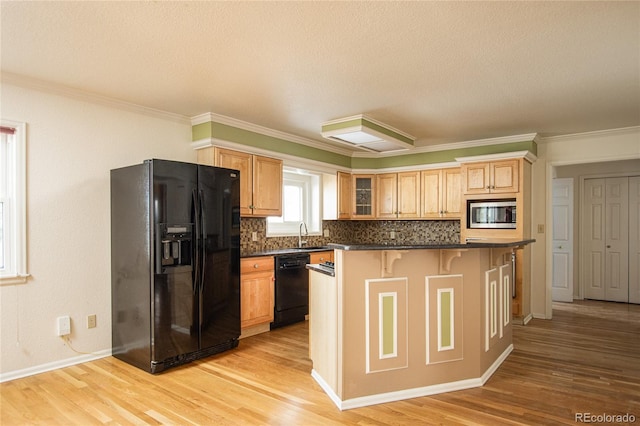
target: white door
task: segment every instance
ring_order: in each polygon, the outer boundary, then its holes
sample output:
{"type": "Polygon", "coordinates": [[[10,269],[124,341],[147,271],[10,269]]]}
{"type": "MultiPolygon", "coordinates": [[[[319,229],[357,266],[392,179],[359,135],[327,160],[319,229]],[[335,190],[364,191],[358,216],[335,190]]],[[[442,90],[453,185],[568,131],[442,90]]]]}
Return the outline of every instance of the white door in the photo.
{"type": "Polygon", "coordinates": [[[582,207],[583,211],[581,227],[582,250],[580,262],[582,273],[582,279],[584,283],[584,297],[590,299],[605,300],[604,277],[605,251],[605,179],[586,179],[584,183],[582,207]]]}
{"type": "MultiPolygon", "coordinates": [[[[629,265],[630,243],[629,233],[634,232],[634,227],[629,224],[630,211],[629,196],[629,184],[630,178],[626,177],[612,178],[586,179],[584,184],[582,236],[583,242],[583,251],[581,259],[582,278],[585,286],[585,298],[622,302],[629,302],[629,284],[630,270],[629,265]]],[[[638,280],[631,285],[634,289],[638,280]]],[[[630,215],[635,218],[634,214],[630,215]]]]}
{"type": "Polygon", "coordinates": [[[629,178],[629,267],[629,303],[640,303],[640,176],[629,178]]]}
{"type": "Polygon", "coordinates": [[[605,232],[606,255],[605,260],[605,301],[629,302],[629,265],[628,261],[629,249],[629,226],[628,177],[620,178],[606,178],[606,210],[605,215],[606,219],[605,232]]]}
{"type": "Polygon", "coordinates": [[[552,257],[553,261],[552,297],[553,301],[569,302],[573,301],[573,178],[553,179],[553,221],[552,225],[553,253],[552,257]]]}

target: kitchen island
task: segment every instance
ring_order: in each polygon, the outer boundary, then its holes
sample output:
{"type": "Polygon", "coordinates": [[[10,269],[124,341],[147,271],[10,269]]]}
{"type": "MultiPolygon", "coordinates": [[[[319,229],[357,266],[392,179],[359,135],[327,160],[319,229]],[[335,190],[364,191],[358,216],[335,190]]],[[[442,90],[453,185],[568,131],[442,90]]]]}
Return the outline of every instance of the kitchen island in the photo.
{"type": "Polygon", "coordinates": [[[330,244],[334,251],[334,271],[317,265],[308,265],[310,276],[310,356],[313,362],[312,376],[341,410],[480,386],[485,383],[513,349],[511,311],[513,275],[512,253],[535,240],[459,244],[387,245],[330,244]]]}

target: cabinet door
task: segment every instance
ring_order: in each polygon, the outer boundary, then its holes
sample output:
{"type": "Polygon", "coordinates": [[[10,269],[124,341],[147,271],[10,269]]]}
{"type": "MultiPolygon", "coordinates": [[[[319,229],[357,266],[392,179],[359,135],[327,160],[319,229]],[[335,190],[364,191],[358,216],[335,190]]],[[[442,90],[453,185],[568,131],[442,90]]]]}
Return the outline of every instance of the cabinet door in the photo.
{"type": "Polygon", "coordinates": [[[489,193],[490,187],[490,170],[489,163],[474,163],[462,165],[462,173],[464,189],[464,194],[480,194],[489,193]]]}
{"type": "Polygon", "coordinates": [[[450,169],[442,169],[442,188],[441,192],[442,196],[442,208],[443,212],[442,217],[447,218],[460,218],[463,206],[462,193],[462,180],[460,168],[454,168],[450,169]]]}
{"type": "Polygon", "coordinates": [[[519,167],[518,169],[519,160],[509,160],[490,163],[491,170],[490,172],[491,176],[490,191],[492,193],[514,193],[519,191],[519,167]]]}
{"type": "Polygon", "coordinates": [[[351,174],[341,172],[337,172],[338,210],[337,219],[348,219],[351,217],[352,201],[352,178],[351,174]]]}
{"type": "Polygon", "coordinates": [[[376,218],[388,218],[393,219],[397,218],[397,173],[388,173],[386,174],[380,174],[376,176],[377,199],[377,211],[376,218]]]}
{"type": "Polygon", "coordinates": [[[253,216],[282,216],[282,191],[283,185],[282,164],[281,160],[265,157],[257,156],[253,156],[253,216]]]}
{"type": "Polygon", "coordinates": [[[420,217],[420,172],[403,172],[397,174],[397,202],[398,218],[402,218],[407,219],[420,217]]]}
{"type": "Polygon", "coordinates": [[[251,205],[252,207],[253,181],[253,170],[252,155],[236,151],[215,147],[215,166],[238,170],[240,171],[240,212],[241,216],[250,216],[252,213],[251,205]]]}
{"type": "Polygon", "coordinates": [[[241,279],[241,328],[251,327],[252,326],[273,321],[274,317],[273,303],[274,293],[273,272],[259,272],[244,275],[241,279]]]}
{"type": "Polygon", "coordinates": [[[353,196],[352,201],[352,219],[374,219],[375,217],[374,205],[375,189],[375,175],[352,175],[352,191],[353,196]]]}
{"type": "Polygon", "coordinates": [[[240,263],[241,271],[241,328],[249,327],[260,324],[272,322],[274,315],[274,261],[273,257],[255,257],[253,258],[243,258],[240,263]]]}
{"type": "Polygon", "coordinates": [[[429,219],[436,219],[440,218],[441,206],[441,190],[442,186],[441,182],[442,176],[441,170],[426,170],[421,172],[421,217],[429,219]]]}

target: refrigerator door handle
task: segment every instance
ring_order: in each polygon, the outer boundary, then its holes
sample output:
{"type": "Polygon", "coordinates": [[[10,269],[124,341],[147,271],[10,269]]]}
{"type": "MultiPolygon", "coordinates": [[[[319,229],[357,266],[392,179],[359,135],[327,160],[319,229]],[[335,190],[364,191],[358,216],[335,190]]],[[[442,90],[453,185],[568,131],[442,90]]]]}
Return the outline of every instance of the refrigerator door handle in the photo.
{"type": "Polygon", "coordinates": [[[199,213],[200,209],[198,196],[195,188],[192,192],[192,197],[194,213],[195,230],[194,231],[195,236],[194,241],[193,247],[194,259],[193,282],[193,288],[192,290],[194,295],[199,291],[200,283],[199,285],[200,271],[200,257],[199,259],[200,249],[199,247],[200,243],[200,220],[199,213]]]}
{"type": "Polygon", "coordinates": [[[199,270],[201,274],[200,285],[200,294],[202,294],[204,282],[205,282],[205,274],[206,252],[206,225],[205,214],[206,210],[204,194],[203,190],[199,190],[199,198],[200,212],[199,212],[201,224],[201,230],[200,234],[201,240],[201,265],[199,270]]]}

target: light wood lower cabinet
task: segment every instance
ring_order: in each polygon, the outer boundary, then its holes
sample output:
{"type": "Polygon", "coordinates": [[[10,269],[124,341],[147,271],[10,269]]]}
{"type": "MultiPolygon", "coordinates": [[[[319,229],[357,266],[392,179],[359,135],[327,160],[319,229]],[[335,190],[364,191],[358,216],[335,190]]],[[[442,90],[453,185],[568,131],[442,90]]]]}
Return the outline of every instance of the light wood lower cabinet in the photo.
{"type": "Polygon", "coordinates": [[[265,257],[254,257],[241,259],[241,328],[246,328],[265,323],[273,322],[274,316],[274,258],[270,256],[265,257]]]}

